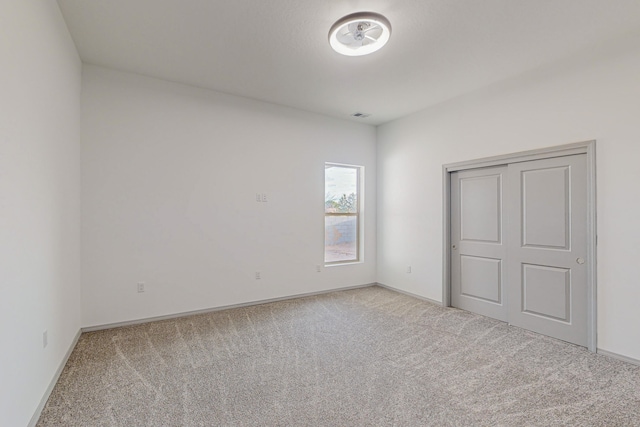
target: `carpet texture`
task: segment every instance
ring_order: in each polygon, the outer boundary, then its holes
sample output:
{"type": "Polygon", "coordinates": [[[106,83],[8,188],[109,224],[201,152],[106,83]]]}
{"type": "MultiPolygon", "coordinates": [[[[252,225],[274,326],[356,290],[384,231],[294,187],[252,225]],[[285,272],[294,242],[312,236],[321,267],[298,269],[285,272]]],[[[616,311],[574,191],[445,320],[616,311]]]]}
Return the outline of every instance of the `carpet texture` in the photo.
{"type": "Polygon", "coordinates": [[[498,321],[455,309],[442,307],[378,287],[370,287],[83,334],[71,356],[38,422],[38,426],[556,426],[640,426],[640,367],[591,353],[582,348],[516,328],[498,321]]]}

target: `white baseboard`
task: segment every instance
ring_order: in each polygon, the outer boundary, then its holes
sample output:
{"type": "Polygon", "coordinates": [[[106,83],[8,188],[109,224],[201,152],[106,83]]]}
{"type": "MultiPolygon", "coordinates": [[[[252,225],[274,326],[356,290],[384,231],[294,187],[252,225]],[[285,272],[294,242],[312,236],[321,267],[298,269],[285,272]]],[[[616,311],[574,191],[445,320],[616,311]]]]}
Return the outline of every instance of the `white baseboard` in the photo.
{"type": "Polygon", "coordinates": [[[179,318],[237,308],[241,308],[269,303],[294,299],[325,294],[335,292],[375,286],[378,283],[370,283],[368,284],[358,285],[338,288],[314,292],[298,294],[282,297],[260,300],[244,303],[223,306],[191,311],[183,312],[167,315],[144,318],[127,321],[98,325],[84,327],[81,329],[83,333],[141,324],[157,321],[179,318]]]}
{"type": "Polygon", "coordinates": [[[597,353],[609,357],[629,363],[636,365],[640,365],[640,360],[608,351],[597,348],[597,353]]]}
{"type": "Polygon", "coordinates": [[[441,301],[437,301],[426,297],[415,294],[386,285],[379,283],[375,283],[375,285],[385,288],[389,290],[404,294],[421,300],[435,304],[443,307],[443,303],[441,301]]]}
{"type": "Polygon", "coordinates": [[[83,331],[79,330],[74,338],[58,368],[51,381],[43,396],[30,421],[27,427],[35,427],[48,400],[69,358],[77,344],[82,332],[83,331]]]}

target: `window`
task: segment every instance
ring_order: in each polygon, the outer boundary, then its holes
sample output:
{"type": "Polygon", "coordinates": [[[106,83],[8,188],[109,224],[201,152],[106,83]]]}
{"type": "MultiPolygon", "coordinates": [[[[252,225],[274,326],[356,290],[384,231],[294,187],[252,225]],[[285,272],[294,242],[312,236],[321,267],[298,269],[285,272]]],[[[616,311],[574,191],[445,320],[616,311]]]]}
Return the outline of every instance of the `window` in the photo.
{"type": "Polygon", "coordinates": [[[362,167],[326,163],[325,170],[325,264],[335,264],[349,262],[356,262],[360,260],[360,191],[360,177],[362,167]]]}

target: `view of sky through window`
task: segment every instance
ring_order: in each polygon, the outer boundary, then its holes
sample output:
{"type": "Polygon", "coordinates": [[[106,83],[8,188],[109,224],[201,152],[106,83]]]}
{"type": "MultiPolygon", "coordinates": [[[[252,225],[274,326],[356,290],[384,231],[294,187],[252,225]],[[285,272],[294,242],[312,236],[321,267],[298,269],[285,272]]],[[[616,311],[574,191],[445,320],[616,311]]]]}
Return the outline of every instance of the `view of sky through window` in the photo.
{"type": "Polygon", "coordinates": [[[334,200],[338,200],[344,195],[357,194],[358,179],[357,178],[358,172],[357,168],[335,166],[327,166],[325,169],[325,201],[334,200]]]}

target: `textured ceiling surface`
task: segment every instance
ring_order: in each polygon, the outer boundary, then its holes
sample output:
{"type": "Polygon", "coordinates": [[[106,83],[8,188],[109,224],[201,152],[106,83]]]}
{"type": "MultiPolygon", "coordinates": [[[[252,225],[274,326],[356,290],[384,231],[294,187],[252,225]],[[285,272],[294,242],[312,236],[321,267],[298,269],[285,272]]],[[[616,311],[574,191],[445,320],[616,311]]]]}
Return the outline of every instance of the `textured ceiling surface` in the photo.
{"type": "Polygon", "coordinates": [[[640,34],[640,0],[368,0],[107,0],[58,0],[61,10],[84,62],[206,88],[337,117],[348,118],[355,112],[371,113],[367,119],[352,119],[371,124],[380,124],[558,60],[640,34]],[[369,10],[383,14],[390,20],[393,29],[390,41],[382,50],[365,57],[345,57],[333,52],[328,43],[328,30],[336,20],[350,13],[369,10]]]}

